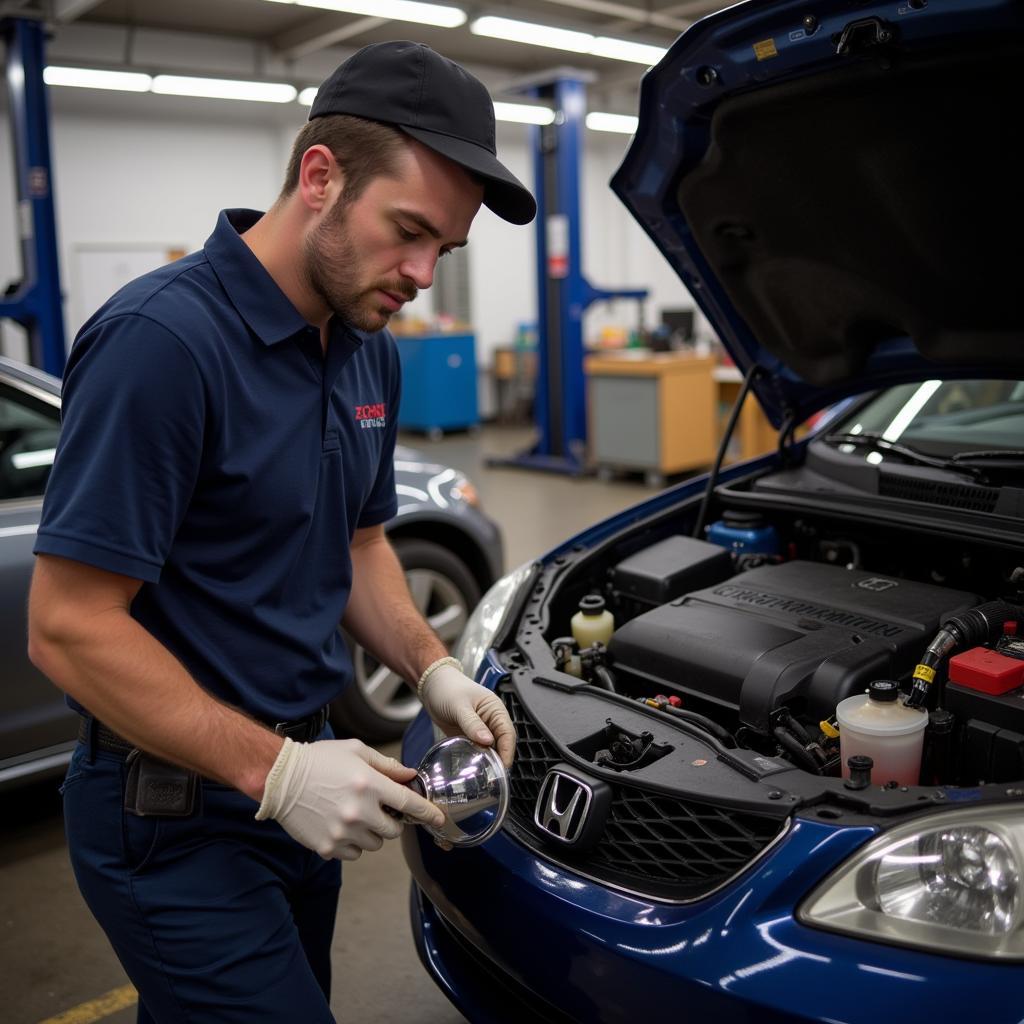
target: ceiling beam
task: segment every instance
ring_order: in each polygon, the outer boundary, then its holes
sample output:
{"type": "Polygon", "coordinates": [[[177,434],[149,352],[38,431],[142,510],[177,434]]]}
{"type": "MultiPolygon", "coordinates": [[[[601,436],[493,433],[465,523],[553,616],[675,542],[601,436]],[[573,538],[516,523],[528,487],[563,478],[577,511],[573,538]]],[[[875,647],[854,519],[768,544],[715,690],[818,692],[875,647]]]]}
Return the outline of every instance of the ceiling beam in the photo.
{"type": "Polygon", "coordinates": [[[386,23],[389,19],[374,17],[366,17],[340,24],[337,15],[323,15],[306,22],[298,27],[279,34],[271,40],[271,47],[279,55],[286,58],[299,58],[326,48],[374,29],[386,23]]]}
{"type": "Polygon", "coordinates": [[[54,0],[53,16],[57,22],[66,23],[74,20],[98,6],[103,0],[54,0]]]}

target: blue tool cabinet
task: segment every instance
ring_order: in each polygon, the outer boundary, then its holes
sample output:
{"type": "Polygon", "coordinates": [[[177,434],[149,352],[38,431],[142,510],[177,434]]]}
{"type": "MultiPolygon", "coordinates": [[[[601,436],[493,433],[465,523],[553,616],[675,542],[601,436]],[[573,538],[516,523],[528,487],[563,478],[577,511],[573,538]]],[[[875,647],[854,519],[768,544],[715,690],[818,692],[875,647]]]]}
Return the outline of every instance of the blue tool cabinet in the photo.
{"type": "Polygon", "coordinates": [[[477,393],[477,374],[474,334],[451,334],[397,336],[397,341],[403,377],[399,424],[402,429],[425,432],[434,438],[445,431],[470,428],[479,425],[477,393]]]}

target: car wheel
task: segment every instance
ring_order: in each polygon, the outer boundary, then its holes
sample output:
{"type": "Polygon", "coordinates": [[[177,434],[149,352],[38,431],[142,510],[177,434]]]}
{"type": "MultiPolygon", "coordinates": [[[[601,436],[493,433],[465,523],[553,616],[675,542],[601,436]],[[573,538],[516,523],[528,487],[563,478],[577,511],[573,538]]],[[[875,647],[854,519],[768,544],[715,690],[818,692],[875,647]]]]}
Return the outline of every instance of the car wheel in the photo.
{"type": "MultiPolygon", "coordinates": [[[[420,703],[413,690],[402,678],[375,659],[370,653],[346,637],[351,651],[354,670],[354,681],[331,706],[331,723],[336,735],[351,736],[374,743],[397,739],[419,711],[420,703]]],[[[475,578],[459,557],[440,545],[425,540],[399,539],[392,543],[403,567],[414,603],[446,645],[451,648],[460,635],[470,612],[480,598],[480,589],[475,578]]]]}

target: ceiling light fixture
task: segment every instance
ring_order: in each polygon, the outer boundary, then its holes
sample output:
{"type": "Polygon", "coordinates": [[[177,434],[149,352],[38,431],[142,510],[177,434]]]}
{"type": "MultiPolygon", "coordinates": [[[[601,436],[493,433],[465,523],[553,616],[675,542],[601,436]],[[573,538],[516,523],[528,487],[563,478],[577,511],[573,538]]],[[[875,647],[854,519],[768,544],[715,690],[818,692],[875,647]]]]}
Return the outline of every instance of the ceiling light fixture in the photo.
{"type": "Polygon", "coordinates": [[[667,52],[667,48],[617,38],[601,36],[596,38],[590,52],[597,56],[633,62],[649,66],[657,64],[667,52]]]}
{"type": "Polygon", "coordinates": [[[270,0],[275,2],[352,14],[447,28],[459,27],[467,21],[467,14],[460,9],[452,6],[408,0],[270,0]]]}
{"type": "Polygon", "coordinates": [[[43,73],[44,83],[50,86],[64,86],[137,92],[148,92],[152,82],[151,76],[143,73],[113,71],[56,66],[46,66],[43,73]]]}
{"type": "Polygon", "coordinates": [[[634,62],[650,66],[655,65],[668,50],[664,48],[611,37],[596,37],[589,33],[556,28],[550,26],[493,16],[486,16],[475,19],[470,25],[470,31],[475,34],[504,40],[548,47],[609,58],[634,62]]]}
{"type": "Polygon", "coordinates": [[[290,102],[296,98],[297,90],[290,84],[164,75],[158,75],[153,79],[152,92],[164,95],[229,99],[281,103],[290,102]]]}
{"type": "Polygon", "coordinates": [[[554,118],[554,111],[550,108],[538,105],[524,104],[494,101],[495,118],[499,121],[540,125],[552,124],[554,118]]]}
{"type": "Polygon", "coordinates": [[[475,19],[470,26],[470,31],[474,34],[510,41],[561,49],[581,53],[589,53],[595,38],[589,33],[562,29],[495,16],[485,16],[475,19]]]}
{"type": "Polygon", "coordinates": [[[634,115],[625,115],[602,112],[591,112],[586,115],[586,125],[588,129],[634,135],[638,125],[638,117],[634,115]]]}

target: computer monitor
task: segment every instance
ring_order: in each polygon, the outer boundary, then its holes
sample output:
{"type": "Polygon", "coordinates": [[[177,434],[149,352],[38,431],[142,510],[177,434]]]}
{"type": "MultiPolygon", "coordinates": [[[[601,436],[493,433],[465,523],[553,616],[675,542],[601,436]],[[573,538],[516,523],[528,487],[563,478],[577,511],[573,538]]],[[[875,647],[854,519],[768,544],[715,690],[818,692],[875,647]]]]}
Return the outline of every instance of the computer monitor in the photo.
{"type": "Polygon", "coordinates": [[[671,338],[676,344],[689,343],[694,339],[694,309],[662,309],[661,314],[662,323],[667,330],[671,338]]]}

